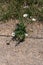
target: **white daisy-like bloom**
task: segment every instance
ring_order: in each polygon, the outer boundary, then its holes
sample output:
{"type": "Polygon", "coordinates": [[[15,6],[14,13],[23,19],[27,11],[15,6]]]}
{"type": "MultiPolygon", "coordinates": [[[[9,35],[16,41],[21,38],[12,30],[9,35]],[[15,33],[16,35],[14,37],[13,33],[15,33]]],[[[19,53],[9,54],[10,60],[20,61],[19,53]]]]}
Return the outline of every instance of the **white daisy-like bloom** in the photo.
{"type": "Polygon", "coordinates": [[[23,14],[23,16],[25,19],[28,15],[29,14],[23,14]]]}
{"type": "Polygon", "coordinates": [[[15,36],[15,33],[13,31],[12,36],[15,36]]]}
{"type": "Polygon", "coordinates": [[[29,34],[25,33],[25,36],[28,37],[28,35],[29,34]]]}
{"type": "Polygon", "coordinates": [[[36,21],[36,19],[34,18],[32,18],[32,21],[36,21]]]}

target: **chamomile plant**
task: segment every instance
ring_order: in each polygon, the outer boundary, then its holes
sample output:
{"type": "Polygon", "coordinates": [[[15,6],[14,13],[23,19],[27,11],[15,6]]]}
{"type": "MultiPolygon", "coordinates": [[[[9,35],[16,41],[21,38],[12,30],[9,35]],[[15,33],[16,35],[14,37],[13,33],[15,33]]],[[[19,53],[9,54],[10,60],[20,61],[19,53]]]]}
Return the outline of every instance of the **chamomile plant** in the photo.
{"type": "Polygon", "coordinates": [[[26,32],[26,27],[23,22],[21,22],[17,24],[15,29],[13,33],[13,40],[16,40],[17,42],[16,46],[21,42],[23,42],[24,41],[26,36],[28,36],[28,34],[26,32]]]}

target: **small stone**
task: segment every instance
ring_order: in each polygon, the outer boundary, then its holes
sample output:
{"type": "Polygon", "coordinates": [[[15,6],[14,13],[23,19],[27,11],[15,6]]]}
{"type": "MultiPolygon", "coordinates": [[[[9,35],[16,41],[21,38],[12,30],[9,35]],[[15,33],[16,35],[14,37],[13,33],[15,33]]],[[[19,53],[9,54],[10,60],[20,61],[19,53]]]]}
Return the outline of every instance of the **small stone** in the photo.
{"type": "Polygon", "coordinates": [[[29,29],[30,32],[33,32],[33,29],[29,29]]]}

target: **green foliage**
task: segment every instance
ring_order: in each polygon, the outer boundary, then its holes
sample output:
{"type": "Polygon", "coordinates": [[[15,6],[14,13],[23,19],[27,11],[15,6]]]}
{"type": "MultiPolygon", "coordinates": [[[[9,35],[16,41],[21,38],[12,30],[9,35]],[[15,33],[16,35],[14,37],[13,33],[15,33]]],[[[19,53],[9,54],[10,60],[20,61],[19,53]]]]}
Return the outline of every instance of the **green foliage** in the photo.
{"type": "MultiPolygon", "coordinates": [[[[28,18],[30,18],[30,16],[34,16],[33,17],[35,16],[37,18],[38,16],[38,20],[40,18],[43,18],[43,13],[38,10],[41,9],[42,11],[43,4],[43,0],[0,0],[0,20],[6,20],[10,18],[18,18],[23,16],[23,14],[27,13],[28,14],[28,18]],[[23,9],[25,8],[23,8],[25,5],[29,7],[27,8],[23,9]]],[[[41,20],[42,19],[40,19],[40,20],[41,20]]]]}
{"type": "Polygon", "coordinates": [[[43,7],[39,12],[38,17],[39,21],[43,21],[43,7]]]}
{"type": "Polygon", "coordinates": [[[15,34],[15,39],[21,41],[23,41],[25,39],[25,35],[26,31],[25,26],[23,22],[19,22],[21,23],[18,23],[14,32],[15,34]]]}

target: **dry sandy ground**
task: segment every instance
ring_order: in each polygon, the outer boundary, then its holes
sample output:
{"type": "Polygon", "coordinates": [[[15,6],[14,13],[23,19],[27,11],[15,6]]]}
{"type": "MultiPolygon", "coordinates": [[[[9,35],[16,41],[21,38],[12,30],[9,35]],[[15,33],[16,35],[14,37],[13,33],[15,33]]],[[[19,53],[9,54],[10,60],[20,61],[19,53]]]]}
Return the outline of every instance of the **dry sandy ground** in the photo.
{"type": "MultiPolygon", "coordinates": [[[[0,65],[43,65],[43,38],[42,40],[43,36],[43,24],[39,23],[34,23],[29,25],[28,23],[27,28],[29,32],[28,35],[29,33],[29,37],[25,39],[26,40],[22,43],[21,43],[16,47],[15,48],[16,41],[11,41],[10,45],[6,45],[6,44],[11,38],[12,37],[8,37],[0,36],[0,65]],[[33,32],[29,31],[30,28],[33,32]],[[30,37],[35,37],[33,38],[28,38],[30,37]]],[[[2,35],[6,34],[4,35],[10,35],[13,31],[15,27],[15,25],[17,22],[17,20],[14,21],[13,19],[13,21],[11,20],[5,23],[0,23],[0,35],[4,34],[2,35]]]]}

